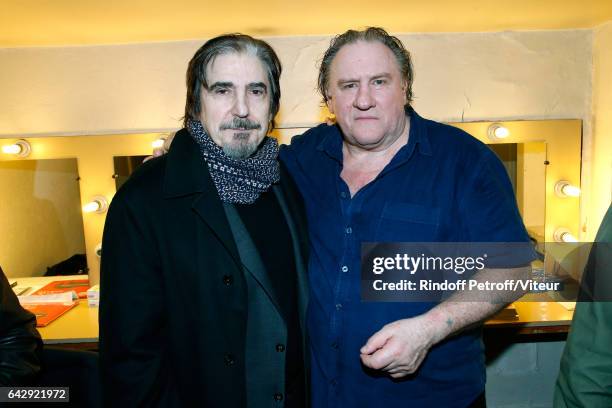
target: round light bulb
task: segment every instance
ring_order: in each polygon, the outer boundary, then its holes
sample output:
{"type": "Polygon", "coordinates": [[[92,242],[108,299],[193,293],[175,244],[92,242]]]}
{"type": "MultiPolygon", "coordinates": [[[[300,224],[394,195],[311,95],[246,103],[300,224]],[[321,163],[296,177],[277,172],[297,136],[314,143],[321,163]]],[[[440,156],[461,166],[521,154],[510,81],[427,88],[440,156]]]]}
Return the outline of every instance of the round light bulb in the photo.
{"type": "Polygon", "coordinates": [[[566,186],[562,186],[564,187],[560,190],[566,195],[572,197],[578,197],[580,194],[580,188],[569,184],[566,186]]]}
{"type": "Polygon", "coordinates": [[[562,197],[579,197],[581,192],[580,188],[571,184],[565,180],[559,180],[555,185],[555,192],[557,196],[562,197]]]}
{"type": "Polygon", "coordinates": [[[574,243],[579,241],[577,239],[568,229],[565,228],[560,228],[554,231],[553,237],[556,242],[574,243]]]}
{"type": "Polygon", "coordinates": [[[568,185],[563,187],[562,191],[568,196],[574,197],[578,197],[579,196],[581,191],[580,188],[572,185],[568,185]]]}
{"type": "Polygon", "coordinates": [[[498,123],[493,123],[495,124],[490,125],[487,131],[488,136],[491,140],[496,141],[498,141],[506,138],[510,135],[510,131],[505,127],[502,125],[498,123]]]}
{"type": "Polygon", "coordinates": [[[29,155],[31,151],[31,147],[29,143],[25,140],[17,140],[14,144],[2,146],[2,152],[6,154],[10,154],[15,155],[21,157],[25,157],[29,155]]]}
{"type": "Polygon", "coordinates": [[[100,207],[100,203],[97,201],[93,201],[86,204],[82,207],[83,211],[84,212],[89,213],[98,211],[100,207]]]}
{"type": "Polygon", "coordinates": [[[88,213],[101,213],[105,212],[108,207],[108,202],[104,196],[94,196],[91,201],[86,204],[82,207],[83,212],[88,213]]]}
{"type": "Polygon", "coordinates": [[[570,242],[575,243],[573,242],[578,242],[577,238],[572,235],[571,233],[567,232],[562,235],[562,238],[563,242],[570,242]]]}
{"type": "Polygon", "coordinates": [[[2,152],[6,154],[18,154],[21,152],[21,148],[20,146],[16,144],[11,144],[13,145],[6,145],[2,146],[2,152]]]}
{"type": "Polygon", "coordinates": [[[504,127],[498,127],[494,130],[494,134],[497,138],[501,138],[500,139],[508,137],[510,133],[508,129],[504,127]]]}

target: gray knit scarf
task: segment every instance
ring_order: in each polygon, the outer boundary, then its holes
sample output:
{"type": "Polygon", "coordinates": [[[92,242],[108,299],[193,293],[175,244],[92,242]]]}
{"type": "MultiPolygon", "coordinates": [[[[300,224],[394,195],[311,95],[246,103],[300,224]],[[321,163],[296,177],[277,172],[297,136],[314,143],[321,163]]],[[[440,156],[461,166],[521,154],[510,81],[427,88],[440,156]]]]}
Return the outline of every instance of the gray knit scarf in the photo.
{"type": "Polygon", "coordinates": [[[205,160],[221,201],[225,203],[242,204],[250,204],[256,201],[260,194],[268,190],[273,183],[277,183],[280,178],[280,171],[278,159],[279,148],[276,139],[266,136],[264,142],[252,156],[241,160],[231,158],[224,153],[221,147],[216,144],[205,131],[200,121],[188,120],[187,129],[198,144],[205,160]]]}

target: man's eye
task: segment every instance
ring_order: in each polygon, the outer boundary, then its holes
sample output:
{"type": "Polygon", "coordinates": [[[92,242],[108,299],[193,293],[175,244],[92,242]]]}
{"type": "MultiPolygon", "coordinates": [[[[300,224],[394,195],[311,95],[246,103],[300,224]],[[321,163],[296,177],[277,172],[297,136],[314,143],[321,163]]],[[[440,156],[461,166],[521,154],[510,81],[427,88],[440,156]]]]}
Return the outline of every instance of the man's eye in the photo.
{"type": "Polygon", "coordinates": [[[383,79],[375,79],[373,82],[374,85],[379,86],[384,84],[387,82],[383,79]]]}
{"type": "Polygon", "coordinates": [[[229,90],[225,88],[218,88],[213,92],[218,95],[224,95],[229,93],[229,90]]]}
{"type": "Polygon", "coordinates": [[[357,84],[353,83],[347,83],[342,86],[343,89],[351,89],[356,88],[357,84]]]}
{"type": "Polygon", "coordinates": [[[264,93],[265,93],[263,89],[252,89],[251,92],[253,95],[264,95],[264,93]]]}

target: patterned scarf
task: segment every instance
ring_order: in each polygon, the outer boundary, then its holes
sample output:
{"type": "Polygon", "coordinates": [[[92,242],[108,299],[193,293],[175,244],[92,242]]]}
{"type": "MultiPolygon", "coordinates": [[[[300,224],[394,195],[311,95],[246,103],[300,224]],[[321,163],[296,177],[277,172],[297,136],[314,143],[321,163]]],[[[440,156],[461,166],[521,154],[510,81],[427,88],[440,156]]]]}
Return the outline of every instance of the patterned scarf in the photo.
{"type": "Polygon", "coordinates": [[[205,131],[200,121],[189,120],[187,126],[190,133],[200,147],[201,152],[206,162],[216,188],[222,202],[237,204],[250,204],[256,201],[261,193],[267,191],[272,184],[278,182],[280,178],[280,167],[277,159],[279,150],[277,139],[266,136],[264,142],[252,156],[241,160],[231,158],[224,153],[221,147],[216,144],[205,131]]]}

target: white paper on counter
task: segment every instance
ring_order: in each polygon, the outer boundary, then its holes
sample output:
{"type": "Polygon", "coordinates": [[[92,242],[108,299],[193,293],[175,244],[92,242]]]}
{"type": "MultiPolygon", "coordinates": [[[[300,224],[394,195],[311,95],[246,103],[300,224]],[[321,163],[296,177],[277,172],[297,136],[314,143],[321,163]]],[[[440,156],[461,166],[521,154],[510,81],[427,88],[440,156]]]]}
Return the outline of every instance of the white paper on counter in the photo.
{"type": "Polygon", "coordinates": [[[20,304],[72,304],[76,297],[77,299],[76,292],[72,291],[62,293],[46,295],[36,295],[18,296],[20,304]]]}

